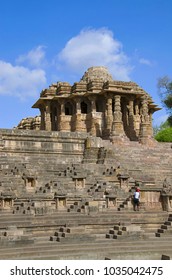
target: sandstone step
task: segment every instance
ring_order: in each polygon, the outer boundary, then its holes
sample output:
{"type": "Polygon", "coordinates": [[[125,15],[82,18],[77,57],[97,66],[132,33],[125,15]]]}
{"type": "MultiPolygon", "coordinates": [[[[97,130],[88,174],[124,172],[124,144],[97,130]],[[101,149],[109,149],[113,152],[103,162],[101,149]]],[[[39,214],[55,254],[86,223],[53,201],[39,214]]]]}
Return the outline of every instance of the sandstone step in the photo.
{"type": "MultiPolygon", "coordinates": [[[[46,249],[48,249],[48,257],[52,256],[53,251],[57,252],[54,255],[59,258],[61,256],[62,259],[64,255],[73,256],[74,260],[77,255],[78,251],[83,254],[83,252],[93,252],[97,251],[102,252],[102,248],[103,244],[101,242],[100,246],[96,243],[93,248],[92,244],[91,243],[91,248],[88,242],[85,247],[80,246],[80,249],[76,250],[76,245],[74,245],[66,246],[66,249],[64,248],[65,244],[63,246],[63,253],[59,255],[58,254],[59,250],[61,250],[61,247],[53,247],[50,251],[50,246],[46,249]]],[[[46,255],[46,250],[44,246],[41,246],[40,250],[36,249],[34,244],[34,252],[32,248],[30,251],[25,249],[24,252],[21,252],[21,248],[20,247],[20,251],[14,253],[16,254],[11,254],[12,258],[16,258],[17,255],[18,257],[19,258],[24,258],[24,256],[27,258],[32,255],[32,258],[35,259],[35,257],[39,258],[43,252],[43,250],[46,255]],[[37,254],[34,253],[35,250],[37,254]]],[[[154,246],[150,245],[153,243],[147,245],[147,247],[144,245],[148,243],[146,243],[141,241],[139,242],[140,246],[139,252],[143,252],[143,251],[147,252],[148,256],[150,251],[159,252],[161,253],[169,250],[169,246],[167,241],[165,246],[165,244],[163,244],[163,249],[161,245],[157,249],[157,244],[154,244],[154,246]]],[[[117,245],[116,241],[118,240],[114,240],[115,244],[115,252],[119,254],[125,254],[129,253],[133,255],[138,250],[136,245],[133,249],[133,244],[130,243],[130,247],[128,242],[125,242],[125,249],[124,246],[124,241],[122,247],[117,245]]],[[[110,241],[110,246],[108,247],[106,242],[106,253],[114,251],[114,249],[111,244],[112,240],[108,240],[110,241]]],[[[10,253],[1,252],[1,257],[3,253],[3,259],[6,259],[10,253]]]]}

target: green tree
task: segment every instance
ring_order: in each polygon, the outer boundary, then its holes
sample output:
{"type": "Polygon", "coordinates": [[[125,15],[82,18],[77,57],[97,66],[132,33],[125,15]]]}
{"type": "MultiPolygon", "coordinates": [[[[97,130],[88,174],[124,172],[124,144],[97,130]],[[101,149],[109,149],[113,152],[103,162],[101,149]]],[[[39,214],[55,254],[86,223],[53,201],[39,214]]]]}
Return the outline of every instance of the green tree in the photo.
{"type": "Polygon", "coordinates": [[[168,127],[168,128],[163,129],[156,134],[155,139],[159,142],[172,142],[172,127],[168,127]]]}
{"type": "Polygon", "coordinates": [[[171,79],[167,76],[165,76],[163,77],[158,79],[158,84],[159,92],[161,99],[162,102],[164,106],[167,110],[169,114],[168,121],[171,127],[172,125],[172,83],[171,79]]]}
{"type": "Polygon", "coordinates": [[[163,122],[159,125],[154,126],[153,129],[154,137],[156,137],[156,136],[160,131],[165,130],[165,129],[170,127],[170,124],[168,120],[164,121],[166,122],[163,122]]]}

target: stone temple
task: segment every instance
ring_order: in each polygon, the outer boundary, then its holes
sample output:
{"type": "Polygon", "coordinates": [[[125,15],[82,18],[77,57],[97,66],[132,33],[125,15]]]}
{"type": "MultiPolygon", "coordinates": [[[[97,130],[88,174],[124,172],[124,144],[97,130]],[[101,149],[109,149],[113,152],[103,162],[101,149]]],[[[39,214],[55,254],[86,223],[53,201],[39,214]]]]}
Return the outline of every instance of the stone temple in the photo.
{"type": "Polygon", "coordinates": [[[119,140],[128,141],[138,141],[143,143],[152,138],[152,114],[159,109],[153,102],[150,96],[141,88],[136,84],[132,82],[124,82],[113,80],[106,67],[90,67],[85,73],[80,81],[73,84],[72,86],[66,82],[59,82],[42,91],[39,99],[33,106],[33,108],[39,108],[41,116],[34,118],[29,118],[22,120],[18,127],[21,129],[34,129],[52,131],[88,132],[91,136],[97,136],[103,139],[108,139],[115,143],[119,140]]]}
{"type": "Polygon", "coordinates": [[[90,67],[79,81],[71,85],[66,82],[57,82],[41,92],[40,97],[32,107],[40,109],[40,116],[24,118],[14,129],[0,129],[0,259],[130,259],[148,259],[153,260],[168,259],[172,257],[171,235],[172,231],[172,154],[171,143],[158,143],[153,139],[152,120],[152,114],[160,109],[152,100],[149,94],[133,82],[118,81],[112,78],[106,67],[90,67]],[[136,186],[140,188],[141,199],[139,211],[134,211],[132,197],[136,186]]]}

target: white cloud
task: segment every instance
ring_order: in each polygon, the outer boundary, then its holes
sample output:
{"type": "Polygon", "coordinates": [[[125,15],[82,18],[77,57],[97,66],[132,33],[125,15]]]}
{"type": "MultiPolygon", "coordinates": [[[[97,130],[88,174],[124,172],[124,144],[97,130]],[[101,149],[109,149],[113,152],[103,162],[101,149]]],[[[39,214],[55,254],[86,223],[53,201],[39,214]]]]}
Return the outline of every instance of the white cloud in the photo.
{"type": "Polygon", "coordinates": [[[37,96],[45,83],[46,83],[46,76],[44,71],[40,69],[35,69],[31,70],[25,67],[21,66],[13,66],[12,64],[2,61],[0,61],[0,95],[9,95],[19,97],[20,99],[24,99],[30,96],[37,96]]]}
{"type": "Polygon", "coordinates": [[[19,64],[27,63],[29,65],[35,67],[39,67],[45,63],[45,47],[43,46],[39,46],[35,48],[30,51],[26,54],[21,55],[16,59],[16,63],[19,64]]]}
{"type": "Polygon", "coordinates": [[[142,58],[140,58],[139,61],[139,63],[149,66],[152,66],[152,64],[150,60],[142,58]]]}
{"type": "Polygon", "coordinates": [[[63,49],[58,55],[58,63],[63,65],[62,68],[66,67],[67,70],[82,74],[88,67],[93,66],[104,66],[108,67],[115,80],[116,79],[123,80],[130,80],[129,76],[131,72],[132,68],[129,64],[129,59],[122,49],[122,44],[112,36],[114,35],[112,32],[105,28],[99,29],[90,29],[82,30],[79,34],[68,41],[66,45],[63,49]]]}
{"type": "Polygon", "coordinates": [[[114,79],[123,80],[130,80],[129,76],[132,69],[129,64],[129,59],[122,49],[122,44],[113,37],[113,33],[109,30],[105,28],[99,29],[87,29],[83,30],[76,36],[70,39],[60,53],[56,57],[56,62],[60,67],[58,72],[54,70],[54,65],[46,62],[45,46],[40,45],[34,48],[25,54],[19,55],[16,61],[16,65],[0,60],[0,95],[9,95],[19,97],[20,99],[24,99],[30,96],[37,97],[46,84],[46,76],[50,76],[55,77],[55,71],[56,73],[56,77],[62,74],[67,76],[65,80],[68,80],[69,76],[79,74],[81,78],[87,68],[93,66],[107,66],[114,79]]]}

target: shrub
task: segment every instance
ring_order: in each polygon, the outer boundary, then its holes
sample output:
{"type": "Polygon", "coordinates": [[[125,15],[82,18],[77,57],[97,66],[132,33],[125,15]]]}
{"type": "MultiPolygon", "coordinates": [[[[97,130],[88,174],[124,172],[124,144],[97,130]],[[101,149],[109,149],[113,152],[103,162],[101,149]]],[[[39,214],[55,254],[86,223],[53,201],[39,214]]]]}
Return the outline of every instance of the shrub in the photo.
{"type": "Polygon", "coordinates": [[[156,134],[155,139],[159,142],[172,142],[172,127],[168,127],[170,128],[166,128],[162,130],[156,134]]]}

